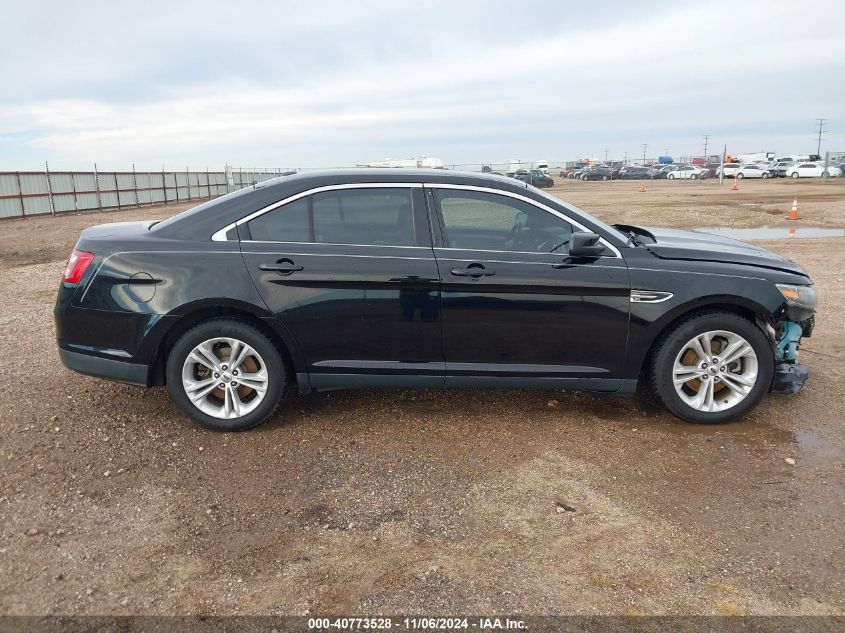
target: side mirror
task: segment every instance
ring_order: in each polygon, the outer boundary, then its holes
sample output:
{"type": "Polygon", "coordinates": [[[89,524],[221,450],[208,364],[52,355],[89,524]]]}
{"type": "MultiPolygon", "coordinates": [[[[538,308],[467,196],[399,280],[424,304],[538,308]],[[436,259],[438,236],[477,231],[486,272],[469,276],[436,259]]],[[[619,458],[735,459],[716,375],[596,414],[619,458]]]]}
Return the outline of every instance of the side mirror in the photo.
{"type": "Polygon", "coordinates": [[[601,237],[595,233],[587,232],[575,232],[571,235],[571,239],[568,254],[574,257],[590,257],[597,256],[603,252],[605,248],[599,241],[601,237]]]}

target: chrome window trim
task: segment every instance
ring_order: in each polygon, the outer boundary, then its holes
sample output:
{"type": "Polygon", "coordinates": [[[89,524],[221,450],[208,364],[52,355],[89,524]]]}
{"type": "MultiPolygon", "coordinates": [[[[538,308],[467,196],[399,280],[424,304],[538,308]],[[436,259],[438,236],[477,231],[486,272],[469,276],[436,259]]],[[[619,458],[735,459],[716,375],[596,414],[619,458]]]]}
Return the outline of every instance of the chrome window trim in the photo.
{"type": "MultiPolygon", "coordinates": [[[[235,241],[226,239],[226,232],[268,212],[309,195],[328,191],[350,189],[385,188],[423,188],[423,183],[387,183],[383,182],[363,183],[350,183],[330,185],[312,188],[293,195],[271,204],[219,229],[211,236],[211,240],[216,242],[235,241]]],[[[316,244],[311,242],[295,242],[301,244],[316,244]]],[[[253,240],[241,240],[245,242],[253,242],[253,240]]],[[[374,245],[361,245],[365,247],[374,245]]]]}
{"type": "MultiPolygon", "coordinates": [[[[466,185],[442,183],[435,184],[426,184],[426,188],[437,189],[462,190],[479,192],[505,196],[520,200],[536,207],[564,220],[586,232],[593,232],[579,222],[561,212],[556,210],[533,199],[519,194],[504,190],[490,188],[471,185],[466,185]]],[[[623,259],[621,253],[616,247],[603,237],[600,236],[600,242],[603,244],[615,254],[614,259],[623,259]]],[[[437,247],[447,250],[477,250],[475,249],[456,249],[449,247],[437,247]]],[[[488,251],[485,252],[503,252],[507,253],[515,251],[488,251]]],[[[530,253],[534,255],[544,253],[530,253]]]]}
{"type": "MultiPolygon", "coordinates": [[[[368,244],[334,243],[318,242],[290,242],[278,241],[256,240],[242,240],[243,243],[254,244],[278,244],[283,245],[287,244],[291,245],[326,246],[344,246],[355,247],[378,248],[418,249],[431,250],[432,246],[400,245],[368,244]]],[[[332,253],[336,255],[339,253],[332,253]]]]}

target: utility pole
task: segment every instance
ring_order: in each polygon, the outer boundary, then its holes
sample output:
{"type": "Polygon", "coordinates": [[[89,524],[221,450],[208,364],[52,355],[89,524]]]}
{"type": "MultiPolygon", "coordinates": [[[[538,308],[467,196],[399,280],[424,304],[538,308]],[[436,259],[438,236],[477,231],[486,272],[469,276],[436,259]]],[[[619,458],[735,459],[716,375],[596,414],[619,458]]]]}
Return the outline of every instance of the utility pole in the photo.
{"type": "Polygon", "coordinates": [[[826,131],[823,126],[827,121],[827,119],[823,118],[816,119],[818,128],[817,154],[820,156],[820,145],[823,138],[822,133],[826,131]]]}
{"type": "Polygon", "coordinates": [[[607,164],[608,156],[608,148],[605,148],[605,164],[607,164]]]}
{"type": "Polygon", "coordinates": [[[710,139],[710,135],[703,135],[704,147],[703,146],[704,158],[706,162],[708,156],[707,152],[709,139],[710,139]]]}
{"type": "Polygon", "coordinates": [[[648,145],[649,144],[644,143],[643,145],[642,143],[643,153],[643,165],[645,165],[646,161],[646,152],[648,145]]]}

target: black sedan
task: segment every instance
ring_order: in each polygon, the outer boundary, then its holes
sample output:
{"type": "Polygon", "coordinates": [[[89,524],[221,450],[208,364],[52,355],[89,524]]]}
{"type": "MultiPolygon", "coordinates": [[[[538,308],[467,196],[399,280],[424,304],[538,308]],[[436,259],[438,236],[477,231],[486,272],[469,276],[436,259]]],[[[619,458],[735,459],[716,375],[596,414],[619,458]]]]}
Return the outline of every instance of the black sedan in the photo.
{"type": "Polygon", "coordinates": [[[144,386],[165,385],[176,405],[198,422],[213,429],[242,430],[268,419],[287,393],[360,387],[561,388],[632,394],[644,379],[673,414],[696,423],[721,423],[741,417],[769,391],[798,392],[809,374],[795,359],[801,338],[811,333],[817,297],[802,267],[762,248],[702,233],[630,226],[609,226],[573,206],[515,179],[437,170],[366,169],[303,174],[262,182],[159,222],[128,222],[95,226],[82,232],[61,279],[55,311],[59,354],[64,364],[75,371],[144,386]]]}
{"type": "Polygon", "coordinates": [[[595,166],[587,169],[581,174],[581,179],[585,181],[600,180],[610,180],[613,175],[612,169],[605,166],[595,166]]]}
{"type": "Polygon", "coordinates": [[[625,166],[620,169],[619,174],[619,179],[633,180],[640,180],[648,177],[648,173],[649,169],[647,167],[639,166],[625,166]]]}

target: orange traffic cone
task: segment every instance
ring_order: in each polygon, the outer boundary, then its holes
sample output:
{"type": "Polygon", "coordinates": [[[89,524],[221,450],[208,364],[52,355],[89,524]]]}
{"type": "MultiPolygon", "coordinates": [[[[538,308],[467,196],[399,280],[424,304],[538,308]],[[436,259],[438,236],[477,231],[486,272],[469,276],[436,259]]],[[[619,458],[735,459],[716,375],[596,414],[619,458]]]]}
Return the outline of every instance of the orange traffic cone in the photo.
{"type": "Polygon", "coordinates": [[[788,220],[798,220],[798,200],[795,196],[788,220]]]}
{"type": "Polygon", "coordinates": [[[733,184],[731,189],[734,191],[738,190],[738,180],[736,176],[735,176],[733,184]]]}
{"type": "Polygon", "coordinates": [[[646,192],[646,188],[645,187],[644,182],[641,181],[641,184],[639,190],[641,192],[646,192]]]}

